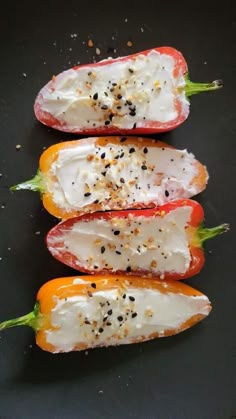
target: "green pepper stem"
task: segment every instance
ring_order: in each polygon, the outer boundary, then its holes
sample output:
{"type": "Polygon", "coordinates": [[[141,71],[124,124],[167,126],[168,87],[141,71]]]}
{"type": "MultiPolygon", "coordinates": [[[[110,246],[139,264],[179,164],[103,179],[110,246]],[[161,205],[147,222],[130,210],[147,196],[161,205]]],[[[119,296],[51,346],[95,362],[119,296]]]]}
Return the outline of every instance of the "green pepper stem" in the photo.
{"type": "Polygon", "coordinates": [[[37,323],[39,312],[39,305],[40,304],[36,303],[33,311],[23,316],[13,319],[5,321],[1,323],[0,324],[0,331],[4,330],[5,329],[17,326],[28,326],[34,329],[35,330],[37,330],[37,323]]]}
{"type": "Polygon", "coordinates": [[[10,188],[11,191],[22,190],[24,189],[38,192],[43,193],[45,189],[45,185],[43,179],[42,173],[39,170],[36,175],[35,175],[33,179],[29,180],[19,184],[15,185],[11,187],[10,188]]]}
{"type": "Polygon", "coordinates": [[[188,97],[194,94],[195,94],[208,91],[217,90],[223,87],[223,81],[221,80],[216,80],[210,83],[196,83],[189,80],[188,73],[185,77],[185,84],[186,82],[184,89],[186,96],[188,97]]]}
{"type": "Polygon", "coordinates": [[[198,238],[201,244],[202,244],[207,240],[226,232],[229,231],[230,227],[230,225],[226,223],[220,225],[215,227],[209,228],[200,227],[198,230],[198,238]]]}

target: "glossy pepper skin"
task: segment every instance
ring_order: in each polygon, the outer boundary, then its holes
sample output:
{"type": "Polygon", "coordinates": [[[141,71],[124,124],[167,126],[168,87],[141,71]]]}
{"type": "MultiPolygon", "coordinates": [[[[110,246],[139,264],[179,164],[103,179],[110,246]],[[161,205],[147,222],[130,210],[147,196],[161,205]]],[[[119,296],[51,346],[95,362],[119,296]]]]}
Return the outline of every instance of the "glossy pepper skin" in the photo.
{"type": "MultiPolygon", "coordinates": [[[[204,241],[228,230],[228,224],[223,224],[217,227],[211,228],[203,228],[202,225],[204,217],[204,212],[202,207],[198,202],[187,199],[173,201],[165,205],[150,209],[106,212],[100,212],[88,214],[61,222],[49,231],[46,240],[48,249],[56,259],[69,266],[82,272],[97,274],[136,275],[168,280],[180,280],[185,279],[197,274],[202,269],[205,260],[202,245],[204,241]],[[137,247],[138,243],[143,243],[143,236],[137,241],[126,248],[127,237],[126,233],[133,237],[136,235],[135,229],[137,229],[137,238],[138,236],[138,224],[129,228],[130,220],[134,220],[141,216],[148,220],[154,218],[155,220],[162,219],[170,213],[182,207],[191,208],[191,213],[190,220],[185,229],[187,236],[188,246],[190,250],[191,260],[188,269],[183,273],[176,271],[167,271],[158,273],[159,258],[161,258],[160,253],[164,251],[168,253],[168,249],[161,248],[156,256],[153,249],[158,249],[162,233],[158,228],[152,230],[151,245],[145,251],[152,255],[156,262],[156,266],[147,268],[142,268],[140,254],[136,251],[135,255],[137,259],[133,267],[132,264],[132,251],[127,255],[129,247],[137,247]],[[96,235],[97,229],[93,234],[89,233],[89,237],[93,239],[95,244],[95,248],[92,252],[92,262],[81,260],[78,254],[69,250],[66,241],[73,226],[85,223],[86,228],[94,220],[105,220],[106,228],[100,230],[100,235],[96,235]],[[122,255],[131,259],[129,263],[125,260],[124,268],[116,270],[106,258],[105,248],[110,246],[110,239],[106,235],[108,230],[107,227],[112,230],[115,236],[114,243],[116,244],[119,237],[123,237],[119,243],[122,243],[122,255]],[[126,223],[119,228],[113,226],[119,225],[116,220],[125,220],[126,223]],[[95,256],[103,258],[103,262],[97,259],[102,265],[100,268],[97,264],[95,256]]],[[[79,249],[83,250],[83,240],[77,232],[76,226],[73,235],[73,242],[77,244],[79,249]]],[[[117,251],[115,244],[114,246],[114,257],[118,257],[121,253],[117,251]]],[[[170,252],[168,261],[170,262],[172,255],[170,252]]]]}
{"type": "Polygon", "coordinates": [[[36,343],[42,349],[52,353],[76,351],[102,346],[136,343],[156,338],[174,335],[189,328],[207,316],[211,310],[211,304],[205,295],[185,284],[173,281],[163,282],[156,280],[151,281],[140,277],[115,276],[89,276],[60,278],[49,281],[42,286],[37,295],[37,301],[33,311],[28,314],[18,318],[0,323],[0,331],[15,326],[30,326],[36,332],[36,343]],[[66,311],[60,314],[59,324],[55,319],[55,312],[57,304],[66,304],[66,311]],[[77,298],[77,307],[81,302],[88,305],[88,311],[85,312],[79,308],[74,316],[74,302],[77,298]],[[186,304],[182,307],[183,313],[179,312],[179,300],[184,299],[186,304]],[[59,335],[56,342],[49,338],[52,334],[59,335]],[[146,293],[145,306],[143,306],[142,295],[146,293]],[[177,304],[173,310],[173,302],[177,299],[177,304]],[[172,316],[170,321],[169,309],[172,310],[172,316]],[[133,295],[139,296],[136,300],[133,295]],[[143,320],[143,325],[138,323],[143,320]],[[119,315],[117,319],[116,310],[119,315]]]}
{"type": "MultiPolygon", "coordinates": [[[[201,192],[205,189],[208,179],[208,174],[205,166],[193,157],[192,164],[194,165],[187,168],[184,165],[184,159],[181,159],[182,150],[177,150],[173,147],[161,141],[143,137],[135,137],[110,136],[106,137],[94,137],[71,141],[63,142],[55,144],[44,151],[40,157],[38,173],[33,179],[12,187],[11,190],[19,190],[26,189],[40,192],[43,204],[46,210],[55,217],[63,219],[71,218],[87,212],[92,212],[104,210],[115,210],[131,208],[147,208],[154,207],[163,203],[163,199],[157,191],[149,202],[143,201],[139,192],[142,188],[140,183],[147,175],[153,177],[149,184],[150,190],[154,186],[158,185],[159,177],[163,175],[164,179],[160,181],[161,188],[164,188],[161,183],[165,183],[166,188],[173,188],[169,184],[174,180],[176,187],[176,198],[189,198],[201,192]],[[54,194],[57,189],[58,178],[52,173],[52,166],[59,161],[61,152],[69,152],[74,149],[77,149],[77,156],[81,147],[81,154],[87,147],[90,151],[86,153],[86,171],[81,169],[80,161],[74,169],[74,176],[77,176],[77,170],[81,170],[81,180],[80,189],[84,188],[86,180],[85,176],[89,173],[94,171],[94,164],[102,164],[102,169],[96,169],[96,175],[91,185],[91,191],[93,195],[93,188],[97,189],[97,184],[102,182],[101,190],[115,194],[107,203],[103,192],[101,201],[94,198],[92,203],[88,205],[81,205],[79,200],[77,207],[65,208],[62,203],[59,205],[54,198],[54,194]],[[145,171],[141,170],[142,161],[148,161],[150,155],[157,150],[160,150],[164,157],[160,156],[160,162],[165,158],[165,154],[172,150],[179,152],[179,163],[176,164],[181,164],[180,174],[175,178],[168,175],[169,165],[175,165],[176,162],[167,162],[162,174],[160,171],[159,161],[156,162],[156,166],[153,173],[149,168],[145,171]],[[127,190],[127,186],[126,182],[130,177],[134,183],[135,176],[138,176],[137,187],[135,191],[136,197],[135,202],[126,203],[126,197],[122,199],[122,192],[127,190]],[[194,169],[195,173],[188,184],[181,186],[182,174],[194,169]],[[124,161],[122,154],[127,156],[128,166],[122,184],[119,180],[123,169],[124,161]],[[136,158],[138,154],[140,162],[135,165],[136,172],[128,173],[129,167],[132,163],[132,157],[136,158]],[[121,150],[117,157],[115,151],[112,159],[103,158],[109,149],[116,149],[121,150]],[[110,177],[108,165],[114,166],[114,163],[117,170],[117,176],[110,177]],[[118,181],[119,186],[118,193],[116,191],[118,181]]],[[[167,199],[166,195],[164,203],[173,199],[170,195],[167,199]]]]}
{"type": "MultiPolygon", "coordinates": [[[[177,94],[184,89],[186,98],[197,93],[206,91],[215,90],[222,87],[222,81],[218,80],[211,83],[193,83],[188,78],[188,71],[187,64],[182,54],[174,48],[170,47],[160,47],[147,50],[127,56],[114,59],[109,59],[101,61],[97,63],[90,64],[74,67],[72,71],[77,72],[84,68],[88,69],[88,74],[93,74],[96,69],[102,67],[112,66],[116,63],[130,61],[132,66],[132,61],[141,56],[147,56],[151,51],[155,51],[162,55],[166,55],[172,58],[174,61],[173,78],[176,79],[181,77],[185,77],[185,86],[178,88],[175,93],[175,108],[177,112],[177,116],[173,119],[166,122],[155,120],[148,120],[148,116],[143,120],[136,123],[134,117],[134,123],[132,128],[126,128],[122,127],[122,122],[116,125],[112,120],[111,114],[114,116],[115,108],[113,107],[105,111],[109,114],[103,118],[105,120],[96,126],[84,127],[75,124],[72,128],[66,123],[62,116],[56,116],[42,108],[45,102],[44,93],[47,92],[54,94],[57,90],[57,78],[60,78],[67,73],[64,72],[57,76],[53,76],[52,80],[40,91],[36,99],[34,107],[36,118],[42,123],[56,129],[67,132],[71,132],[84,135],[135,134],[148,134],[168,131],[174,129],[183,123],[189,115],[189,106],[181,102],[177,94]]],[[[95,101],[104,93],[98,90],[95,95],[90,95],[96,97],[95,101]]],[[[136,86],[136,94],[141,94],[142,86],[136,86]]],[[[120,90],[114,98],[119,100],[120,90]]],[[[63,101],[66,96],[60,95],[59,99],[63,101]]],[[[86,93],[89,97],[90,90],[86,93]]]]}

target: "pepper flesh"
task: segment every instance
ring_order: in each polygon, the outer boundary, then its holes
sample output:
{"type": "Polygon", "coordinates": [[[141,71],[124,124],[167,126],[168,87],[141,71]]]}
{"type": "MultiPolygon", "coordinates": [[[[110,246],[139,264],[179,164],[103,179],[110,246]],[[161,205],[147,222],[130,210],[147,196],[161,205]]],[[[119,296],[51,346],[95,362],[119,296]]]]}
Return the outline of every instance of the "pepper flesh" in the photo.
{"type": "MultiPolygon", "coordinates": [[[[130,208],[144,208],[156,206],[174,199],[171,194],[165,195],[163,203],[163,189],[175,190],[175,198],[189,198],[205,189],[208,179],[207,169],[188,152],[186,156],[192,156],[191,165],[185,166],[184,151],[177,150],[165,143],[148,138],[132,137],[95,137],[55,144],[44,151],[40,158],[38,174],[31,180],[12,187],[12,190],[28,189],[38,191],[42,194],[43,205],[49,213],[56,217],[64,219],[71,218],[87,212],[92,212],[102,210],[116,210],[130,208]],[[99,187],[103,192],[100,200],[95,199],[89,204],[81,204],[80,198],[75,205],[67,208],[60,203],[56,202],[55,195],[57,189],[58,179],[52,171],[52,167],[59,161],[61,153],[76,149],[77,156],[80,155],[80,146],[86,163],[86,170],[81,169],[80,159],[73,171],[74,178],[78,177],[77,172],[81,171],[80,178],[79,190],[85,187],[87,173],[95,172],[90,187],[90,192],[96,192],[98,183],[103,185],[99,187]],[[160,163],[165,157],[160,156],[146,171],[141,170],[142,162],[148,162],[149,157],[157,150],[166,154],[170,150],[178,152],[177,163],[168,160],[160,174],[160,163]],[[126,170],[125,177],[127,181],[135,182],[135,200],[128,202],[126,196],[122,198],[122,193],[127,190],[127,183],[119,182],[122,170],[126,170]],[[144,201],[142,193],[148,187],[156,192],[152,196],[148,201],[144,201]],[[181,165],[177,176],[170,175],[170,167],[176,164],[181,165]],[[116,175],[109,175],[111,169],[105,169],[110,165],[116,168],[116,175]],[[102,158],[107,151],[114,154],[113,158],[102,158]],[[127,168],[123,169],[125,159],[120,157],[125,154],[127,168]],[[183,178],[185,173],[190,179],[184,183],[183,178]],[[148,185],[143,187],[142,179],[151,179],[145,181],[148,185]],[[105,193],[111,193],[111,198],[105,199],[105,193]],[[116,156],[115,149],[123,151],[116,156]],[[128,171],[131,164],[133,164],[132,173],[128,171]],[[136,163],[132,163],[132,159],[138,157],[136,163]],[[85,152],[84,152],[88,147],[90,151],[85,152]],[[117,183],[120,183],[117,190],[117,183]],[[135,149],[135,153],[130,152],[135,149]]],[[[68,190],[64,190],[65,197],[68,190]]]]}
{"type": "MultiPolygon", "coordinates": [[[[204,240],[211,238],[228,230],[229,226],[224,224],[211,229],[203,229],[202,224],[204,216],[203,208],[195,201],[186,199],[173,201],[165,205],[150,209],[140,210],[118,211],[88,214],[61,222],[49,231],[46,241],[48,249],[56,259],[73,268],[86,273],[139,275],[151,278],[178,280],[188,278],[198,273],[204,265],[204,253],[202,247],[204,240]],[[180,208],[190,209],[190,220],[185,226],[187,244],[190,254],[190,262],[186,271],[180,272],[174,269],[161,271],[159,267],[161,255],[168,254],[168,265],[172,264],[175,256],[170,247],[160,248],[159,244],[162,240],[163,233],[159,228],[157,223],[180,208]],[[146,220],[152,220],[157,225],[152,228],[152,239],[145,238],[145,255],[149,254],[154,260],[155,264],[142,267],[142,263],[146,264],[147,256],[143,259],[137,245],[144,242],[144,232],[137,238],[140,231],[138,226],[131,225],[131,220],[137,219],[140,223],[141,217],[146,220]],[[121,254],[120,246],[125,257],[127,267],[126,267],[122,258],[120,264],[121,268],[114,268],[110,259],[106,259],[104,249],[108,247],[112,253],[113,263],[116,264],[114,258],[121,254]],[[95,246],[91,251],[91,255],[82,256],[84,251],[84,246],[90,251],[87,241],[85,244],[79,225],[84,226],[89,238],[95,246]],[[88,225],[95,220],[102,221],[104,226],[98,223],[91,232],[88,225]],[[68,247],[68,239],[70,231],[73,242],[73,248],[68,247]],[[111,228],[113,239],[112,243],[108,232],[111,228]],[[136,241],[129,244],[127,237],[136,241]],[[118,221],[125,219],[125,223],[118,221]],[[147,245],[151,239],[151,246],[147,245]],[[118,237],[122,239],[118,243],[118,237]],[[134,254],[136,260],[132,259],[134,254]],[[117,242],[119,247],[115,247],[117,242]]],[[[178,231],[178,221],[174,219],[166,226],[175,225],[176,233],[180,239],[182,233],[178,231]]]]}
{"type": "MultiPolygon", "coordinates": [[[[60,86],[63,77],[67,77],[67,72],[63,72],[57,76],[53,76],[52,80],[40,91],[36,99],[34,107],[36,118],[42,123],[58,130],[86,135],[117,134],[148,134],[168,131],[177,127],[185,121],[189,113],[189,106],[187,99],[190,95],[205,91],[214,90],[222,87],[222,81],[218,80],[211,83],[193,83],[188,79],[187,64],[182,54],[172,47],[160,47],[134,54],[129,56],[104,60],[96,63],[74,67],[74,68],[68,71],[68,86],[72,83],[70,79],[72,73],[78,75],[86,69],[88,75],[92,75],[96,78],[95,70],[101,67],[115,66],[119,63],[130,63],[131,66],[139,57],[145,58],[153,51],[161,56],[166,56],[172,58],[174,63],[172,78],[175,80],[183,78],[184,82],[180,83],[182,85],[173,88],[174,101],[174,105],[177,116],[166,122],[158,120],[149,120],[148,114],[140,120],[136,119],[134,109],[139,109],[139,103],[138,96],[143,94],[143,82],[139,87],[136,83],[134,95],[136,98],[134,102],[135,108],[131,107],[131,113],[134,112],[134,116],[132,119],[134,123],[132,128],[124,128],[121,117],[116,124],[113,117],[117,115],[117,108],[120,96],[124,101],[125,91],[125,85],[121,96],[119,88],[120,86],[120,81],[116,79],[115,88],[108,89],[108,94],[115,89],[119,89],[113,93],[114,106],[109,107],[105,104],[104,119],[100,117],[97,123],[90,126],[86,126],[86,117],[84,121],[84,126],[78,125],[75,118],[74,124],[71,128],[65,119],[65,112],[63,111],[61,115],[54,115],[53,110],[50,112],[43,107],[46,102],[46,96],[54,95],[58,102],[68,98],[64,87],[57,96],[57,80],[60,86]],[[185,94],[185,100],[179,98],[184,90],[185,94]]],[[[104,93],[103,89],[95,93],[91,91],[92,84],[88,76],[89,81],[86,82],[87,90],[85,94],[76,84],[74,93],[76,98],[72,105],[78,106],[78,112],[86,111],[88,100],[93,110],[98,100],[104,93]],[[86,107],[83,103],[78,105],[78,100],[86,98],[86,107]]],[[[133,76],[132,69],[128,68],[131,72],[130,76],[133,76]]],[[[149,93],[152,89],[148,89],[149,93]]],[[[125,110],[127,114],[127,106],[125,110]]],[[[100,106],[103,110],[102,104],[100,106]]],[[[102,79],[98,81],[102,82],[102,79]]]]}
{"type": "Polygon", "coordinates": [[[141,342],[156,338],[174,335],[191,327],[209,314],[212,309],[208,298],[198,291],[183,283],[172,281],[165,282],[156,280],[150,281],[144,278],[137,277],[127,278],[127,276],[104,276],[89,276],[62,278],[52,280],[43,285],[37,295],[37,301],[34,309],[31,313],[13,320],[6,321],[0,324],[0,331],[10,327],[26,325],[32,327],[36,333],[36,343],[43,350],[54,353],[58,352],[79,351],[99,346],[106,346],[141,342]],[[94,308],[95,301],[99,294],[103,293],[105,301],[112,303],[109,296],[111,292],[115,292],[116,300],[121,299],[119,317],[125,319],[124,324],[118,323],[108,306],[110,324],[108,324],[108,314],[102,320],[101,315],[103,305],[99,304],[100,320],[102,327],[98,333],[94,331],[90,321],[82,316],[82,312],[79,311],[75,321],[68,322],[66,331],[62,325],[55,325],[54,315],[57,305],[65,301],[71,302],[65,315],[72,315],[73,303],[76,298],[88,303],[88,308],[94,308]],[[61,340],[67,339],[63,334],[63,330],[65,334],[72,331],[85,326],[86,321],[89,332],[86,333],[87,338],[82,337],[70,347],[60,344],[55,345],[50,342],[49,336],[58,333],[62,335],[61,340]],[[176,308],[172,314],[173,324],[163,327],[163,316],[168,324],[169,313],[168,308],[173,298],[184,299],[192,310],[184,313],[184,321],[180,320],[181,313],[176,308]],[[145,328],[137,322],[138,316],[141,316],[142,302],[128,296],[139,292],[144,293],[148,291],[147,296],[153,293],[155,297],[150,307],[151,299],[147,298],[145,302],[147,306],[145,313],[145,328]],[[163,311],[158,313],[158,301],[162,302],[162,295],[164,300],[163,311]],[[105,328],[110,328],[106,339],[102,333],[105,328]],[[135,337],[132,337],[131,330],[134,331],[134,321],[136,326],[135,337]],[[157,324],[159,314],[162,319],[161,324],[157,324]],[[124,303],[126,296],[129,301],[128,305],[124,303]],[[153,321],[157,322],[153,332],[153,321]],[[129,305],[135,310],[130,312],[129,305]],[[199,302],[195,304],[198,298],[199,302]]]}

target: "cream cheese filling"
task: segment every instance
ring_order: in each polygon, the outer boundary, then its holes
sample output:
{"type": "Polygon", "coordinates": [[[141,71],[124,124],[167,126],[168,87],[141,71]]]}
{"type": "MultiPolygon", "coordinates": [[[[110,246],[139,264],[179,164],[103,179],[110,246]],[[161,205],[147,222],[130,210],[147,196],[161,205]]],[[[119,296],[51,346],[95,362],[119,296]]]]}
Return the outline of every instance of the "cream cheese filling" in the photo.
{"type": "Polygon", "coordinates": [[[174,58],[166,54],[162,54],[152,49],[146,56],[141,54],[123,61],[116,60],[111,64],[92,67],[88,65],[75,69],[71,69],[63,72],[57,76],[41,90],[40,109],[49,113],[59,120],[66,124],[71,131],[81,129],[96,128],[106,125],[129,129],[141,126],[147,121],[158,121],[164,124],[177,118],[179,112],[176,107],[176,99],[181,102],[182,112],[187,115],[189,106],[184,91],[185,81],[183,76],[175,77],[173,73],[175,65],[174,58]]]}
{"type": "Polygon", "coordinates": [[[191,256],[189,248],[186,227],[190,220],[192,209],[189,206],[177,208],[162,216],[155,216],[145,217],[141,215],[136,217],[130,216],[127,218],[113,217],[109,220],[101,219],[96,218],[88,221],[79,221],[74,223],[69,230],[66,226],[61,237],[55,236],[50,237],[48,244],[49,249],[54,256],[64,251],[68,252],[77,258],[78,269],[82,268],[97,272],[101,270],[107,269],[113,272],[120,271],[134,272],[138,270],[143,270],[156,275],[163,275],[167,272],[175,272],[183,275],[189,268],[191,261],[191,256]],[[53,240],[63,242],[63,247],[58,249],[53,240]]]}
{"type": "Polygon", "coordinates": [[[178,150],[166,147],[153,147],[143,146],[140,138],[140,145],[111,144],[107,144],[101,147],[93,142],[75,147],[60,150],[57,158],[52,165],[51,172],[52,181],[48,180],[47,189],[53,196],[55,204],[67,211],[76,210],[91,211],[91,205],[98,204],[105,210],[110,208],[117,209],[124,208],[141,203],[147,206],[150,203],[161,205],[171,200],[190,197],[200,192],[200,186],[192,181],[197,174],[196,161],[193,155],[185,150],[178,150]]]}
{"type": "Polygon", "coordinates": [[[62,351],[66,352],[70,351],[79,344],[83,344],[88,347],[103,346],[132,343],[136,339],[146,340],[151,334],[156,333],[160,336],[164,335],[165,330],[176,330],[184,323],[193,316],[199,314],[206,316],[209,312],[209,299],[205,296],[187,296],[183,294],[167,293],[162,293],[158,290],[150,289],[129,288],[122,293],[116,289],[93,292],[92,297],[80,295],[57,301],[51,315],[51,324],[57,329],[47,331],[46,341],[55,346],[56,351],[62,351]]]}

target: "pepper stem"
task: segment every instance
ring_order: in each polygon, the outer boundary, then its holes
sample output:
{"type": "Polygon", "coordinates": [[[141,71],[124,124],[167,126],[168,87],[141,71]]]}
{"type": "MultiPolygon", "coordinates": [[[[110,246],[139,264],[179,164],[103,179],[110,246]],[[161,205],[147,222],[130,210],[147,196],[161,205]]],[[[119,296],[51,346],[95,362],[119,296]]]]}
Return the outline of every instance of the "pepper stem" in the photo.
{"type": "Polygon", "coordinates": [[[220,80],[216,80],[210,83],[197,83],[190,81],[188,74],[185,77],[185,83],[186,83],[184,88],[186,96],[188,97],[194,94],[195,94],[208,91],[217,90],[223,87],[223,81],[219,79],[220,80]]]}
{"type": "Polygon", "coordinates": [[[34,329],[35,330],[37,330],[37,323],[39,311],[39,305],[40,304],[36,303],[33,311],[23,316],[13,319],[5,321],[1,323],[0,324],[0,331],[4,330],[5,329],[17,326],[28,326],[34,329]]]}
{"type": "Polygon", "coordinates": [[[229,231],[230,227],[230,225],[226,223],[220,225],[215,227],[209,228],[200,227],[198,230],[198,238],[201,244],[205,242],[207,240],[226,232],[229,231]]]}
{"type": "Polygon", "coordinates": [[[38,170],[37,174],[35,175],[33,179],[29,180],[19,184],[15,185],[11,187],[10,188],[11,191],[22,190],[24,189],[38,192],[43,193],[45,189],[45,185],[43,179],[42,173],[38,170]]]}

